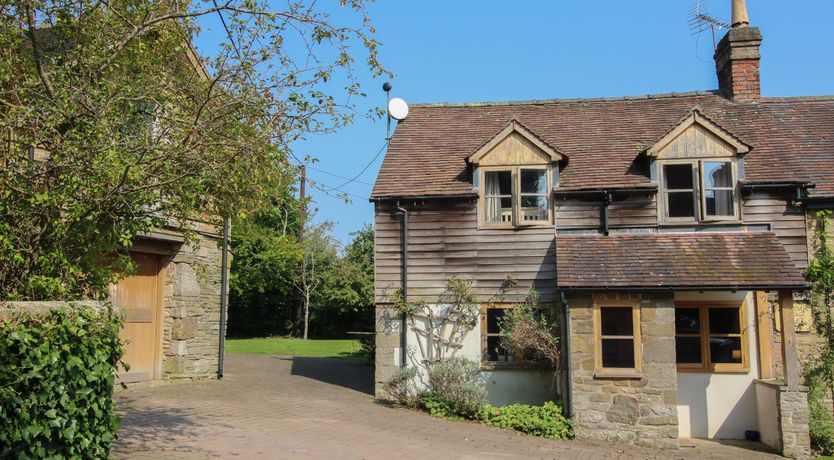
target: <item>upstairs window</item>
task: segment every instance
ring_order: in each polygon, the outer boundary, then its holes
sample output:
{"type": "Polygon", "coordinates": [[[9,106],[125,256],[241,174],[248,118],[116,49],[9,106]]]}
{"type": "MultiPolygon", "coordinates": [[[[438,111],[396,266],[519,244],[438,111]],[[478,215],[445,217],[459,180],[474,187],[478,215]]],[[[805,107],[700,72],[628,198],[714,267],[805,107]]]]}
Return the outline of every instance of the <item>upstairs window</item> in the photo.
{"type": "Polygon", "coordinates": [[[498,167],[483,169],[482,207],[482,222],[485,226],[502,227],[508,227],[532,225],[548,225],[551,220],[549,180],[550,168],[546,167],[531,167],[520,166],[504,168],[498,167]]]}
{"type": "Polygon", "coordinates": [[[735,219],[738,217],[735,194],[735,185],[736,181],[733,161],[703,160],[701,161],[678,161],[662,163],[660,183],[664,217],[668,221],[719,220],[735,219]]]}

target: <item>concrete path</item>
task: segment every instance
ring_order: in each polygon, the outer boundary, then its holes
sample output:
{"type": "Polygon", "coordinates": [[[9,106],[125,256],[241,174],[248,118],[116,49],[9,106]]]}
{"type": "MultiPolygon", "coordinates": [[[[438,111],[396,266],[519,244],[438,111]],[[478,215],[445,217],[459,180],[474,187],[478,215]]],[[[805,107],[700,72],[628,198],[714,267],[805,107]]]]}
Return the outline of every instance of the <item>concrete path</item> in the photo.
{"type": "Polygon", "coordinates": [[[119,439],[112,450],[115,458],[262,458],[279,459],[328,458],[351,459],[400,458],[562,458],[581,459],[614,458],[712,458],[720,459],[778,458],[774,455],[745,449],[750,446],[697,441],[694,446],[671,451],[607,444],[603,445],[577,441],[557,442],[473,423],[444,421],[419,412],[377,404],[372,397],[372,366],[337,359],[244,355],[228,355],[224,380],[137,387],[118,392],[117,399],[123,419],[119,439]]]}

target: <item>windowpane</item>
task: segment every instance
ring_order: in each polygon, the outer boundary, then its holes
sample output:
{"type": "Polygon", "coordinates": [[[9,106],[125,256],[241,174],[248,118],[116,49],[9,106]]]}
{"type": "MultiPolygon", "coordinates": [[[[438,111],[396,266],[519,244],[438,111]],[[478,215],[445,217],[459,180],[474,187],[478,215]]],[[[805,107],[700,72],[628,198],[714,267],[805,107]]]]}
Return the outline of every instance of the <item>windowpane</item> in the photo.
{"type": "Polygon", "coordinates": [[[667,194],[668,216],[671,217],[695,217],[694,192],[672,192],[667,194]]]}
{"type": "Polygon", "coordinates": [[[710,357],[712,363],[742,363],[741,338],[739,337],[711,337],[709,342],[710,346],[710,357]]]}
{"type": "Polygon", "coordinates": [[[521,179],[520,189],[521,187],[521,193],[536,193],[540,194],[547,193],[547,189],[546,170],[542,169],[521,169],[520,175],[521,179]]]}
{"type": "Polygon", "coordinates": [[[702,363],[701,350],[701,341],[700,337],[676,337],[676,363],[693,364],[702,363]]]}
{"type": "Polygon", "coordinates": [[[528,196],[521,196],[521,203],[520,218],[522,222],[546,221],[548,219],[547,204],[547,196],[528,196]]]}
{"type": "Polygon", "coordinates": [[[607,336],[632,336],[634,333],[633,324],[632,307],[604,307],[600,308],[601,334],[607,336]]]}
{"type": "Polygon", "coordinates": [[[705,188],[722,187],[733,187],[732,180],[732,167],[730,162],[703,162],[704,180],[705,188]]]}
{"type": "Polygon", "coordinates": [[[488,223],[512,223],[512,198],[487,197],[485,204],[485,221],[488,223]]]}
{"type": "Polygon", "coordinates": [[[679,189],[690,190],[694,188],[693,171],[693,166],[690,164],[674,164],[670,165],[664,165],[665,189],[670,190],[679,189]]]}
{"type": "Polygon", "coordinates": [[[485,195],[512,195],[512,175],[511,171],[490,171],[485,173],[485,195]]]}
{"type": "Polygon", "coordinates": [[[730,307],[726,308],[708,308],[709,328],[710,334],[740,334],[740,309],[736,307],[730,307]]]}
{"type": "Polygon", "coordinates": [[[487,311],[487,333],[491,334],[495,333],[496,334],[500,332],[499,324],[500,320],[504,315],[506,309],[498,308],[488,308],[487,311]]]}
{"type": "Polygon", "coordinates": [[[500,336],[487,336],[487,348],[486,352],[488,361],[499,362],[510,362],[514,360],[511,352],[500,345],[500,336]]]}
{"type": "Polygon", "coordinates": [[[706,208],[706,213],[710,216],[734,216],[733,193],[731,190],[708,190],[705,192],[706,208]]]}
{"type": "Polygon", "coordinates": [[[602,339],[602,366],[605,368],[635,368],[634,343],[633,339],[602,339]]]}
{"type": "Polygon", "coordinates": [[[699,334],[701,329],[700,322],[699,308],[675,308],[676,334],[699,334]]]}

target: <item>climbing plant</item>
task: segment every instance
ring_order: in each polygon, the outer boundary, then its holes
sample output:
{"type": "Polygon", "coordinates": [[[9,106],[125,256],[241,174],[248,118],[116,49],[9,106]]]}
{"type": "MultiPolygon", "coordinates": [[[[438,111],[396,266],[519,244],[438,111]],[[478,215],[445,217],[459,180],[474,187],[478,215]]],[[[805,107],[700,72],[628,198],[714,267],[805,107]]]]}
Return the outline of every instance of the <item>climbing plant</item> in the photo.
{"type": "Polygon", "coordinates": [[[806,277],[811,286],[810,302],[812,315],[812,321],[816,332],[822,339],[816,355],[806,366],[806,378],[811,388],[809,402],[812,407],[810,424],[812,441],[818,450],[829,451],[834,444],[832,422],[829,411],[820,409],[822,395],[826,394],[830,395],[834,394],[834,314],[834,253],[830,239],[831,225],[831,210],[822,210],[817,213],[817,224],[814,231],[815,247],[814,257],[806,271],[806,277]]]}

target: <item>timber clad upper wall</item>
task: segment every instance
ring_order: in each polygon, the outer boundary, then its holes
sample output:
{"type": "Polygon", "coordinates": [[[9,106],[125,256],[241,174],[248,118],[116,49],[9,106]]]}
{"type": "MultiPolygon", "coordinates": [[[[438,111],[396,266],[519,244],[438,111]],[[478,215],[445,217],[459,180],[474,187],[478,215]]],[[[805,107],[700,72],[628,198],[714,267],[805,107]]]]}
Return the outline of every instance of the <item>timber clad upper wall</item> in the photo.
{"type": "MultiPolygon", "coordinates": [[[[535,227],[517,230],[507,229],[477,229],[477,215],[475,203],[448,202],[429,205],[409,206],[408,277],[409,300],[423,300],[435,303],[444,292],[448,279],[453,276],[472,280],[474,291],[482,301],[495,297],[508,275],[517,279],[518,285],[508,292],[504,300],[512,302],[522,301],[530,287],[534,287],[545,301],[552,301],[556,287],[554,244],[554,231],[552,227],[535,227]]],[[[401,218],[392,207],[377,205],[375,219],[375,286],[377,302],[382,303],[390,302],[390,296],[400,285],[401,247],[401,218]]]]}
{"type": "Polygon", "coordinates": [[[771,229],[790,256],[798,268],[807,268],[808,261],[805,211],[801,205],[789,205],[784,198],[773,197],[765,194],[753,194],[743,200],[742,212],[744,223],[749,224],[769,224],[771,229]]]}
{"type": "MultiPolygon", "coordinates": [[[[657,205],[654,195],[650,197],[637,197],[626,200],[612,202],[609,206],[609,226],[613,228],[640,227],[654,227],[658,226],[657,205]]],[[[599,229],[601,222],[600,212],[602,204],[598,201],[557,200],[555,202],[555,221],[557,229],[599,229]]]]}
{"type": "Polygon", "coordinates": [[[408,118],[398,123],[372,194],[374,198],[400,196],[456,195],[472,193],[471,170],[464,160],[515,118],[521,122],[543,140],[570,158],[560,175],[560,189],[643,186],[651,185],[647,163],[640,153],[695,108],[723,128],[731,132],[753,148],[745,157],[746,181],[754,182],[810,181],[817,185],[810,192],[812,196],[834,196],[834,98],[764,98],[757,104],[735,103],[711,92],[618,99],[545,101],[456,105],[413,105],[408,118]]]}

